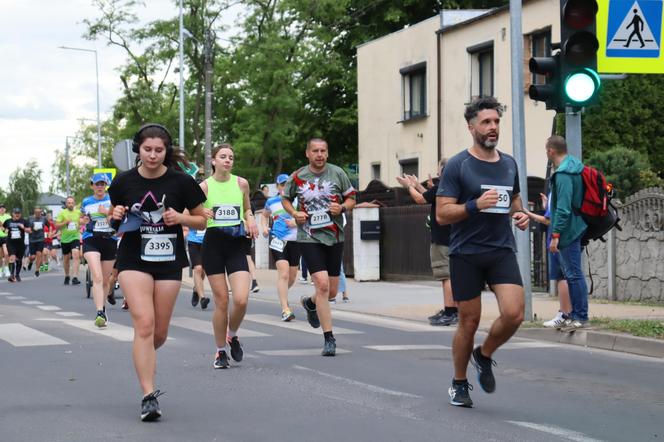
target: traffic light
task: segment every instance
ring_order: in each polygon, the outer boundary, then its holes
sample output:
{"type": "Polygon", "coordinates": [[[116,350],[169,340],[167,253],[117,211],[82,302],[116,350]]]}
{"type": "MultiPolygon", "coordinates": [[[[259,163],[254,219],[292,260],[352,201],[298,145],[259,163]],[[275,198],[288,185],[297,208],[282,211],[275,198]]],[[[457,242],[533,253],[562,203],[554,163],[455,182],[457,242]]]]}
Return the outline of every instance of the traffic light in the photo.
{"type": "Polygon", "coordinates": [[[596,16],[598,9],[597,0],[560,0],[561,39],[560,50],[560,89],[562,105],[578,108],[591,104],[596,100],[601,83],[597,70],[597,53],[599,45],[596,35],[596,16]]]}
{"type": "Polygon", "coordinates": [[[531,73],[543,75],[546,77],[545,84],[534,84],[529,87],[529,97],[536,101],[542,101],[546,103],[546,109],[561,112],[565,111],[565,106],[562,100],[560,78],[560,52],[554,55],[547,57],[534,57],[529,60],[529,69],[531,73]]]}

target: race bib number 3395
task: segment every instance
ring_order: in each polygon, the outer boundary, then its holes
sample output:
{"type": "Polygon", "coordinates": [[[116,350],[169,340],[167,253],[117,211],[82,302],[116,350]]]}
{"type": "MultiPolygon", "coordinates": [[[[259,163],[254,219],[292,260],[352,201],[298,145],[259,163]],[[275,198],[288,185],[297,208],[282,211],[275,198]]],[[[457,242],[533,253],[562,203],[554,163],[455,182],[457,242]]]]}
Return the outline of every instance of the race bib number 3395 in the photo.
{"type": "Polygon", "coordinates": [[[141,259],[145,261],[154,262],[162,262],[175,261],[176,257],[176,250],[177,234],[141,234],[141,259]]]}

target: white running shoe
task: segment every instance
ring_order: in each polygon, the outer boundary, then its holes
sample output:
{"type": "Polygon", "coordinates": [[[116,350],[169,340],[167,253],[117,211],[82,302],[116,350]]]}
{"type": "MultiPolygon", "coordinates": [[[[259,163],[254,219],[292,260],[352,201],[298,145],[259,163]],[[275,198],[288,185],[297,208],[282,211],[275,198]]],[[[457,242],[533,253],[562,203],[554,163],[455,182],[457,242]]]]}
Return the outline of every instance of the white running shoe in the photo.
{"type": "Polygon", "coordinates": [[[562,312],[560,311],[559,311],[554,318],[550,320],[543,323],[543,326],[547,328],[555,328],[560,326],[564,323],[565,319],[562,312]]]}

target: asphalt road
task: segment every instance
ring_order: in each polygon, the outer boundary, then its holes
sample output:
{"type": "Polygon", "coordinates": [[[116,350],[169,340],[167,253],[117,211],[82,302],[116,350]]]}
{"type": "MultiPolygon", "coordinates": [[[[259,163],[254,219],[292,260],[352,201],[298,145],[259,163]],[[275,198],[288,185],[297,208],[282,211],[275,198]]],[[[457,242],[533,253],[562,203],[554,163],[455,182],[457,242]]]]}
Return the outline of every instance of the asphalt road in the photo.
{"type": "Polygon", "coordinates": [[[63,286],[61,273],[47,273],[36,279],[27,275],[22,283],[0,282],[0,441],[209,441],[493,441],[643,441],[664,439],[664,364],[661,360],[516,338],[495,355],[497,391],[490,395],[481,391],[472,368],[468,371],[475,408],[465,409],[449,406],[447,392],[451,379],[451,342],[454,329],[430,327],[422,323],[335,311],[338,354],[336,358],[321,358],[322,334],[310,328],[296,299],[312,290],[309,286],[295,286],[290,296],[298,318],[292,323],[280,323],[277,303],[253,297],[250,301],[248,315],[239,334],[245,350],[245,360],[224,371],[212,369],[214,346],[210,321],[212,311],[191,308],[189,288],[184,287],[174,313],[169,340],[158,353],[157,387],[167,393],[159,399],[164,416],[159,423],[140,423],[140,394],[131,359],[131,317],[117,306],[108,307],[110,323],[106,330],[97,330],[93,324],[94,308],[91,300],[85,299],[83,287],[63,286]]]}

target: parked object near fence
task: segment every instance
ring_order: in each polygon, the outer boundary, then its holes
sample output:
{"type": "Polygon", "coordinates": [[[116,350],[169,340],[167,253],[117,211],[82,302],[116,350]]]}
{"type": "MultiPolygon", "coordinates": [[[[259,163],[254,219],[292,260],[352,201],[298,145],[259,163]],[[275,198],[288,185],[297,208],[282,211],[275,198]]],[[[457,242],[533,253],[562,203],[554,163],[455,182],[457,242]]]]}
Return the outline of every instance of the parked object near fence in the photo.
{"type": "Polygon", "coordinates": [[[375,281],[380,280],[380,241],[362,239],[361,230],[363,223],[378,223],[380,214],[378,207],[356,207],[353,212],[354,227],[353,228],[353,245],[354,279],[357,281],[375,281]]]}
{"type": "Polygon", "coordinates": [[[593,297],[623,301],[637,301],[664,302],[664,188],[649,188],[640,191],[626,199],[624,203],[615,202],[620,214],[623,231],[610,231],[612,238],[605,243],[596,241],[588,246],[590,270],[595,286],[593,297]]]}

